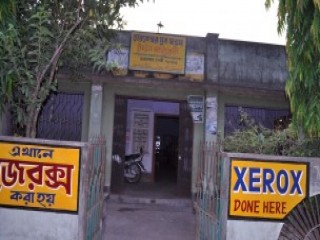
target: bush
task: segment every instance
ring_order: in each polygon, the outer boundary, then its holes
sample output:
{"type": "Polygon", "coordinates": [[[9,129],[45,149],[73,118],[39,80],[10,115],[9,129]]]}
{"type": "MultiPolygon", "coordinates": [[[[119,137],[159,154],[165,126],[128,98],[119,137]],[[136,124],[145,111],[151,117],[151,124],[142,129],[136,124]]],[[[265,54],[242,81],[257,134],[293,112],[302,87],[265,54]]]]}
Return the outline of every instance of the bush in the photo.
{"type": "Polygon", "coordinates": [[[297,130],[290,125],[289,127],[283,130],[274,130],[268,129],[257,123],[244,112],[240,110],[241,121],[243,128],[226,137],[223,142],[223,147],[224,151],[231,152],[266,154],[288,156],[311,157],[320,157],[320,139],[312,139],[304,137],[302,134],[299,135],[297,130]]]}

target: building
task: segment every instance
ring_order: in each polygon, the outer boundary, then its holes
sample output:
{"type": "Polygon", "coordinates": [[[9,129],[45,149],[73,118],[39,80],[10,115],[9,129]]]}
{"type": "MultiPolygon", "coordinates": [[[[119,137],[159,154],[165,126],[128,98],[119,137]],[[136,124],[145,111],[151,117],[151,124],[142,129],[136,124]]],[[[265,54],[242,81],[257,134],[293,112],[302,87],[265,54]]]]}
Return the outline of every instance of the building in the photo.
{"type": "MultiPolygon", "coordinates": [[[[119,171],[114,167],[113,156],[118,155],[122,158],[127,154],[137,152],[141,145],[146,153],[144,163],[147,170],[143,180],[153,182],[169,179],[177,186],[181,195],[188,195],[195,192],[195,179],[200,142],[215,141],[219,133],[222,137],[238,127],[239,107],[244,108],[252,116],[269,128],[273,128],[276,121],[289,115],[289,105],[284,93],[284,86],[287,76],[285,46],[220,39],[218,35],[209,33],[206,37],[180,36],[176,35],[121,31],[113,41],[122,45],[120,49],[110,51],[106,54],[108,61],[116,66],[112,72],[100,74],[88,74],[83,78],[76,79],[67,73],[59,74],[58,93],[52,95],[43,109],[38,126],[38,138],[87,141],[90,136],[105,135],[107,140],[105,191],[110,191],[110,186],[117,190],[121,189],[122,176],[119,179],[119,171]]],[[[2,132],[6,133],[6,121],[2,121],[2,132]]]]}

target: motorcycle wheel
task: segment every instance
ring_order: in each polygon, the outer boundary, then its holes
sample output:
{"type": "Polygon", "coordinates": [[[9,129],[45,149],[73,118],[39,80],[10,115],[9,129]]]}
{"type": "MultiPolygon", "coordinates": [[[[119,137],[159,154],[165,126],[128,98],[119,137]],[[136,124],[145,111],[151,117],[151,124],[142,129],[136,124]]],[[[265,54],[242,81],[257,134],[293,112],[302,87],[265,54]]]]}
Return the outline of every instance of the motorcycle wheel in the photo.
{"type": "Polygon", "coordinates": [[[129,183],[138,183],[140,180],[142,175],[140,167],[136,164],[131,164],[133,165],[129,165],[125,170],[125,177],[125,181],[129,183]],[[129,175],[131,176],[128,176],[129,175]]]}

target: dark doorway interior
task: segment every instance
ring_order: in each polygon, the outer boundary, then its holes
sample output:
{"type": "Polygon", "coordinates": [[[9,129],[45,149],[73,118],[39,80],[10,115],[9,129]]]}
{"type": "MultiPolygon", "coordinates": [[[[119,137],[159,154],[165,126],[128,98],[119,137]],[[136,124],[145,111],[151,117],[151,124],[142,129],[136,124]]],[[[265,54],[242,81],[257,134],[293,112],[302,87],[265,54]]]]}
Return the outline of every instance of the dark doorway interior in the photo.
{"type": "Polygon", "coordinates": [[[166,182],[177,183],[178,161],[178,155],[179,133],[179,116],[156,115],[155,118],[155,162],[154,175],[155,182],[166,182]]]}

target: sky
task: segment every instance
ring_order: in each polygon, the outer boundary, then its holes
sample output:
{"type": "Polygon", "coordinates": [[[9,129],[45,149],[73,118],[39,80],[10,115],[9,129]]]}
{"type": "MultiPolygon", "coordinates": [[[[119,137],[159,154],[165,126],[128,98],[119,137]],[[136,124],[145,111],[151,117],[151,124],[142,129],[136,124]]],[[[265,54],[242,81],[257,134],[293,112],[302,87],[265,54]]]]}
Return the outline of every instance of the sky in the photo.
{"type": "Polygon", "coordinates": [[[275,0],[271,8],[267,11],[264,5],[265,0],[170,0],[144,0],[144,3],[139,3],[139,6],[132,8],[124,8],[120,11],[126,21],[125,30],[143,31],[150,32],[158,32],[158,28],[157,24],[161,21],[164,27],[160,29],[160,33],[164,33],[205,37],[209,33],[215,33],[219,34],[219,38],[246,41],[285,45],[285,38],[284,33],[282,36],[277,33],[277,10],[278,0],[275,0]]]}

